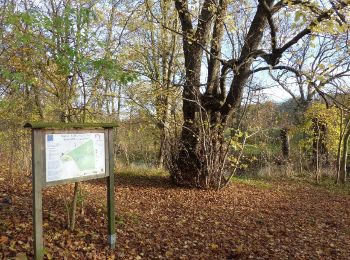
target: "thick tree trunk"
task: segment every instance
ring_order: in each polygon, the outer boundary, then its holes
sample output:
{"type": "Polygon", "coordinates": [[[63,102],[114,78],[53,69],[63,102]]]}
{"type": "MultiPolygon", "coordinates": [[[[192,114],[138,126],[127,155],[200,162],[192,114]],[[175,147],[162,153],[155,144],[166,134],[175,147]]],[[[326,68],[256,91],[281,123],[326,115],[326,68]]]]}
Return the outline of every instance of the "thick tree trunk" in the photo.
{"type": "MultiPolygon", "coordinates": [[[[199,45],[190,43],[185,36],[183,39],[183,47],[185,59],[186,75],[186,80],[182,96],[183,98],[183,106],[182,108],[184,120],[182,130],[178,157],[176,163],[177,169],[172,175],[172,179],[178,184],[189,186],[199,186],[198,179],[201,172],[200,168],[200,164],[198,156],[198,152],[199,130],[197,125],[199,120],[198,115],[200,107],[200,92],[199,90],[200,84],[201,64],[203,51],[199,45]]],[[[183,31],[188,31],[193,33],[192,24],[184,22],[182,18],[181,20],[183,31]]],[[[183,3],[176,2],[180,9],[181,11],[183,3]]],[[[184,14],[179,12],[180,17],[184,14]]]]}
{"type": "Polygon", "coordinates": [[[208,188],[217,188],[222,186],[225,180],[224,181],[222,173],[224,166],[224,156],[226,149],[225,150],[227,144],[223,135],[223,131],[213,120],[213,118],[221,118],[213,116],[211,118],[212,120],[208,122],[206,116],[200,120],[201,124],[195,125],[197,133],[194,136],[192,131],[182,131],[182,148],[179,152],[176,166],[178,167],[176,173],[179,175],[175,175],[172,171],[172,176],[177,184],[195,187],[208,188]],[[187,148],[184,144],[184,137],[187,138],[187,148]],[[188,136],[184,136],[185,132],[188,136]]]}
{"type": "Polygon", "coordinates": [[[186,78],[183,94],[183,112],[184,120],[175,167],[171,172],[171,177],[177,184],[189,186],[216,188],[220,186],[222,166],[225,153],[223,147],[224,141],[224,133],[228,120],[234,111],[240,104],[244,86],[250,76],[249,72],[253,61],[254,53],[258,48],[263,36],[264,29],[267,24],[266,9],[272,6],[274,0],[267,0],[263,2],[259,2],[256,13],[244,42],[239,59],[235,61],[231,60],[224,64],[220,64],[219,59],[224,26],[224,18],[227,8],[227,1],[221,0],[217,2],[217,8],[213,8],[214,1],[208,0],[204,2],[198,21],[196,31],[193,27],[187,1],[175,0],[175,4],[181,23],[183,35],[183,48],[185,60],[186,78]],[[205,93],[201,95],[200,88],[201,69],[203,54],[203,47],[207,46],[209,41],[211,44],[210,57],[208,69],[208,80],[205,93]],[[229,91],[226,95],[226,76],[229,70],[233,70],[234,76],[229,91]],[[211,25],[215,19],[214,27],[211,25]],[[212,27],[213,33],[209,35],[212,27]]]}

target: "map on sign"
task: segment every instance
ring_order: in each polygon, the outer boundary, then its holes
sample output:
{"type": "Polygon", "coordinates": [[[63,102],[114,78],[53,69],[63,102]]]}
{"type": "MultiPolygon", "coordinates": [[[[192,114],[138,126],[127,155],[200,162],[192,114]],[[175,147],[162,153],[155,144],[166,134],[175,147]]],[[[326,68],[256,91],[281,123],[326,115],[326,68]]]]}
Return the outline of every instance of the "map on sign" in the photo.
{"type": "Polygon", "coordinates": [[[66,133],[62,134],[45,134],[46,158],[46,182],[56,181],[82,177],[90,175],[105,174],[105,146],[104,133],[66,133]]]}

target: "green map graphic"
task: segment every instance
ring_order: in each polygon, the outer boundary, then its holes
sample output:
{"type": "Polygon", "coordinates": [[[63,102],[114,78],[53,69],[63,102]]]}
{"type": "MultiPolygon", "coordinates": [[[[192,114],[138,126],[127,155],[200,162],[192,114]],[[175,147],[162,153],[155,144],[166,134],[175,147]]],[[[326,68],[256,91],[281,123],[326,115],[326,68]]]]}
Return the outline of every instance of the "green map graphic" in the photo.
{"type": "Polygon", "coordinates": [[[91,139],[83,144],[77,147],[71,151],[66,155],[68,155],[75,161],[80,171],[89,170],[93,170],[95,167],[95,154],[93,142],[91,139]]]}

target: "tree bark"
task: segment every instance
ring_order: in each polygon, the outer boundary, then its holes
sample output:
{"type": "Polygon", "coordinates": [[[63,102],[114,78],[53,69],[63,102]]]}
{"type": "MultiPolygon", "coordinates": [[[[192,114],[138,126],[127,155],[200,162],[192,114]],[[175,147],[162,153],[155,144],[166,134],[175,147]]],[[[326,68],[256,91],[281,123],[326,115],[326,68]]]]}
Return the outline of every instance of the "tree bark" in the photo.
{"type": "MultiPolygon", "coordinates": [[[[223,0],[219,1],[216,9],[211,7],[215,1],[204,1],[196,30],[193,27],[186,1],[176,0],[175,4],[181,24],[183,35],[183,48],[185,60],[186,78],[183,94],[183,113],[184,121],[179,146],[179,151],[175,169],[171,175],[173,180],[178,184],[201,187],[208,185],[208,164],[204,161],[211,156],[212,163],[221,161],[224,138],[223,133],[229,118],[240,103],[244,86],[249,76],[249,71],[253,61],[251,57],[252,53],[257,50],[262,38],[267,21],[264,7],[262,3],[258,4],[257,10],[245,40],[239,59],[235,64],[231,61],[225,64],[219,69],[220,65],[219,58],[224,26],[223,18],[227,10],[227,1],[223,0]],[[207,46],[207,42],[211,42],[211,56],[209,61],[208,80],[205,95],[200,93],[200,81],[203,52],[203,47],[207,46]],[[229,69],[233,69],[234,77],[228,94],[226,96],[225,78],[229,69]],[[215,157],[204,150],[210,146],[210,152],[216,153],[215,157]],[[214,20],[213,33],[209,35],[212,25],[214,20]]],[[[267,0],[264,4],[271,7],[273,0],[267,0]]],[[[218,184],[209,184],[215,188],[218,184]]]]}
{"type": "Polygon", "coordinates": [[[167,100],[165,106],[166,111],[164,111],[163,119],[161,124],[160,127],[160,144],[158,156],[158,166],[161,167],[163,166],[167,156],[169,147],[168,142],[169,144],[169,126],[170,108],[170,104],[168,100],[168,98],[166,98],[167,100]]]}
{"type": "Polygon", "coordinates": [[[172,179],[178,184],[190,186],[198,186],[198,177],[201,172],[200,161],[198,155],[198,141],[199,136],[198,121],[199,121],[198,114],[201,104],[200,81],[203,50],[200,46],[206,46],[209,39],[208,35],[212,21],[213,11],[210,9],[211,1],[205,1],[202,8],[198,23],[197,30],[194,30],[191,19],[191,15],[188,10],[188,1],[175,0],[175,4],[179,17],[184,35],[183,38],[183,47],[185,62],[185,68],[186,78],[182,96],[183,100],[183,105],[182,109],[183,113],[184,121],[182,128],[178,158],[176,162],[177,169],[172,173],[172,179]]]}
{"type": "Polygon", "coordinates": [[[283,158],[284,160],[288,160],[289,159],[290,151],[289,133],[289,129],[285,127],[281,129],[280,134],[281,141],[282,145],[281,144],[283,158]]]}
{"type": "Polygon", "coordinates": [[[314,118],[312,119],[314,136],[313,141],[313,164],[317,167],[319,167],[321,162],[322,164],[320,165],[329,165],[329,153],[326,140],[327,134],[327,125],[319,120],[318,118],[314,118]]]}
{"type": "Polygon", "coordinates": [[[345,183],[347,178],[347,161],[348,149],[348,145],[350,134],[350,127],[348,126],[344,135],[343,144],[343,148],[341,160],[340,167],[340,179],[341,183],[345,183]]]}

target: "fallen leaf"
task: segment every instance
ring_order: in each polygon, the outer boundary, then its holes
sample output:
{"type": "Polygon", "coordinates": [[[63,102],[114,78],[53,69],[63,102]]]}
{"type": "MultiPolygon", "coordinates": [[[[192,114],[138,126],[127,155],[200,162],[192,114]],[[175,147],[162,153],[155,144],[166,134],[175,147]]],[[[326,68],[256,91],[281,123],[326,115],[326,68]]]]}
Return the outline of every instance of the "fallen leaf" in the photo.
{"type": "Polygon", "coordinates": [[[238,255],[242,254],[243,250],[243,244],[239,245],[236,249],[233,250],[236,255],[238,255]]]}
{"type": "Polygon", "coordinates": [[[53,257],[51,253],[46,253],[46,256],[48,260],[54,259],[53,258],[53,257]]]}
{"type": "Polygon", "coordinates": [[[165,255],[168,259],[169,258],[173,256],[173,252],[171,251],[166,251],[165,255]]]}
{"type": "Polygon", "coordinates": [[[8,237],[6,236],[1,236],[0,239],[0,244],[4,244],[8,241],[8,237]]]}
{"type": "Polygon", "coordinates": [[[213,243],[211,245],[210,243],[210,248],[213,252],[214,251],[218,250],[219,246],[217,244],[213,243]]]}

